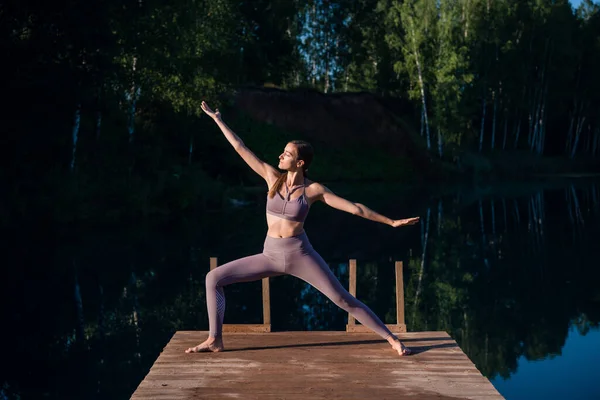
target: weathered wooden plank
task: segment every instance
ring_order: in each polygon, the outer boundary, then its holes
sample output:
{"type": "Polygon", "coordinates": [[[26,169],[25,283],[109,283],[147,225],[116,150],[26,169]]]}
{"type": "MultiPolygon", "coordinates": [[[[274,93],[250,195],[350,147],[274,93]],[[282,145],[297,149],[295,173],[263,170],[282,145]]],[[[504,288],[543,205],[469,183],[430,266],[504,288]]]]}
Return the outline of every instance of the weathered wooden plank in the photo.
{"type": "Polygon", "coordinates": [[[262,289],[263,311],[263,324],[271,326],[270,300],[270,291],[269,278],[262,278],[262,289]]]}
{"type": "Polygon", "coordinates": [[[401,326],[401,332],[406,332],[405,318],[404,309],[404,299],[403,276],[403,263],[400,261],[396,261],[395,264],[396,291],[396,307],[397,325],[401,326]]]}
{"type": "MultiPolygon", "coordinates": [[[[372,333],[372,330],[365,326],[361,324],[356,324],[352,325],[347,325],[346,331],[352,333],[372,333]]],[[[401,333],[406,332],[406,325],[390,324],[385,324],[392,333],[401,333]]]]}
{"type": "MultiPolygon", "coordinates": [[[[356,259],[349,259],[349,292],[352,296],[356,297],[356,259]]],[[[347,330],[348,332],[349,327],[355,326],[355,318],[349,313],[348,315],[347,330]]]]}
{"type": "Polygon", "coordinates": [[[416,353],[411,356],[400,357],[385,342],[374,334],[335,332],[277,332],[266,335],[258,333],[233,333],[225,336],[225,352],[218,353],[185,354],[183,350],[204,340],[208,332],[180,331],[174,335],[132,397],[136,399],[209,399],[216,398],[273,399],[277,398],[296,399],[317,398],[342,399],[381,398],[400,399],[405,398],[434,399],[466,398],[499,399],[503,398],[445,332],[410,332],[399,336],[416,353]]]}
{"type": "Polygon", "coordinates": [[[264,333],[271,332],[271,324],[223,324],[223,332],[228,333],[249,333],[247,332],[264,333]]]}

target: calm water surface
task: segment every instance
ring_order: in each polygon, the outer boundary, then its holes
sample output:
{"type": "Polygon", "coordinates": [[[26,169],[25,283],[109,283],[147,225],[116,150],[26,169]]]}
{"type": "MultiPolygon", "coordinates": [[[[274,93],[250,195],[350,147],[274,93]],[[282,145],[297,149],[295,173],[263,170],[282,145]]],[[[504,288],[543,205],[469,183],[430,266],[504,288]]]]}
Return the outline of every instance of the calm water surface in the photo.
{"type": "MultiPolygon", "coordinates": [[[[405,265],[405,312],[409,331],[443,330],[451,334],[479,369],[507,399],[563,398],[578,399],[600,399],[600,373],[594,362],[600,358],[600,275],[598,245],[600,241],[600,184],[596,182],[569,182],[547,186],[524,185],[448,191],[446,195],[432,196],[387,186],[332,187],[337,193],[395,218],[421,215],[421,225],[395,229],[346,214],[317,203],[304,226],[314,247],[325,258],[344,285],[348,284],[348,258],[358,260],[358,297],[388,323],[395,323],[394,261],[403,260],[405,265]]],[[[220,264],[261,250],[265,235],[264,199],[249,197],[247,203],[199,215],[195,220],[164,225],[125,225],[109,229],[54,230],[43,227],[21,227],[6,242],[6,255],[0,277],[0,332],[4,346],[0,364],[0,400],[35,398],[128,399],[176,330],[208,330],[204,286],[209,256],[217,256],[220,264]]],[[[302,281],[289,277],[276,277],[271,284],[273,330],[344,330],[347,315],[302,281]]],[[[261,284],[257,282],[227,286],[226,323],[262,323],[261,284]]]]}

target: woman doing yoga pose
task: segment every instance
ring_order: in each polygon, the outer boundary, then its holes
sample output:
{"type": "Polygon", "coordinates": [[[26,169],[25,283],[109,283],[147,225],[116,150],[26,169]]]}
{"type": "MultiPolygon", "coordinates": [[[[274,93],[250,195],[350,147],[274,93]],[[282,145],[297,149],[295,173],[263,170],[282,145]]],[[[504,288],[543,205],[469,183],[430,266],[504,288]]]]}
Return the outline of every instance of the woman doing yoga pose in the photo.
{"type": "Polygon", "coordinates": [[[266,181],[269,189],[267,197],[266,214],[268,229],[262,253],[229,262],[209,272],[206,277],[206,293],[209,322],[209,338],[204,342],[185,351],[189,353],[207,351],[217,352],[223,350],[222,327],[225,308],[225,299],[223,287],[234,283],[254,281],[278,275],[292,275],[305,281],[320,291],[338,306],[352,315],[360,322],[388,341],[398,354],[403,355],[411,353],[374,313],[365,305],[354,297],[342,286],[321,257],[312,247],[303,229],[304,221],[312,204],[319,200],[332,207],[364,218],[396,227],[418,223],[419,217],[399,220],[392,220],[371,210],[362,204],[354,203],[336,195],[323,185],[307,179],[307,171],[313,157],[312,147],[304,141],[289,141],[280,157],[278,167],[282,172],[259,159],[245,146],[243,142],[222,120],[219,111],[214,112],[202,101],[202,110],[213,118],[229,142],[248,165],[266,181]]]}

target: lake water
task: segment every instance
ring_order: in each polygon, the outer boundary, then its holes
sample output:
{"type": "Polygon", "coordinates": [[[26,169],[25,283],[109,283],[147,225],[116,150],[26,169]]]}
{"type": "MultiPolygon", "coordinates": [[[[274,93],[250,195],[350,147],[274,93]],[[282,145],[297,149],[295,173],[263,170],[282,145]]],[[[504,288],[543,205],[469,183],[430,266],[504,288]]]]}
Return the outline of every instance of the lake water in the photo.
{"type": "MultiPolygon", "coordinates": [[[[347,288],[349,258],[358,259],[357,295],[387,323],[395,323],[394,261],[404,261],[406,323],[409,331],[446,330],[506,399],[562,398],[577,399],[600,399],[600,372],[594,364],[600,357],[600,253],[600,181],[561,182],[549,184],[517,184],[482,188],[421,190],[381,185],[330,187],[339,194],[395,218],[421,216],[420,225],[395,229],[315,204],[305,226],[310,241],[347,288]]],[[[158,225],[127,225],[106,229],[52,229],[41,226],[16,229],[8,238],[0,278],[0,334],[4,345],[0,365],[0,400],[36,398],[129,399],[175,330],[208,330],[203,283],[212,255],[221,263],[261,251],[265,235],[264,198],[250,196],[244,205],[207,212],[190,220],[158,225]]],[[[302,281],[288,276],[271,279],[272,330],[344,330],[347,315],[302,281]]],[[[225,323],[262,323],[262,309],[260,281],[228,286],[225,323]]]]}

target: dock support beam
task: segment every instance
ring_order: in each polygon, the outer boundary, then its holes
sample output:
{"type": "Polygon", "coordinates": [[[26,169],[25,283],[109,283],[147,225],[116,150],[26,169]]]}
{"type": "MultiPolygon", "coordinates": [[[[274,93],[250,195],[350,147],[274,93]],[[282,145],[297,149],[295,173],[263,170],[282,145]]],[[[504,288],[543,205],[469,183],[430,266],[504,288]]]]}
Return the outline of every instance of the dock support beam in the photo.
{"type": "MultiPolygon", "coordinates": [[[[385,324],[392,333],[401,333],[406,332],[406,328],[404,310],[404,299],[403,276],[403,265],[402,261],[396,261],[395,264],[396,298],[396,324],[385,324]]],[[[355,259],[349,259],[349,291],[352,296],[356,297],[356,273],[357,265],[355,259]]],[[[348,323],[346,326],[346,331],[351,332],[364,333],[371,332],[371,330],[365,326],[357,324],[355,319],[352,315],[348,314],[348,323]]]]}

